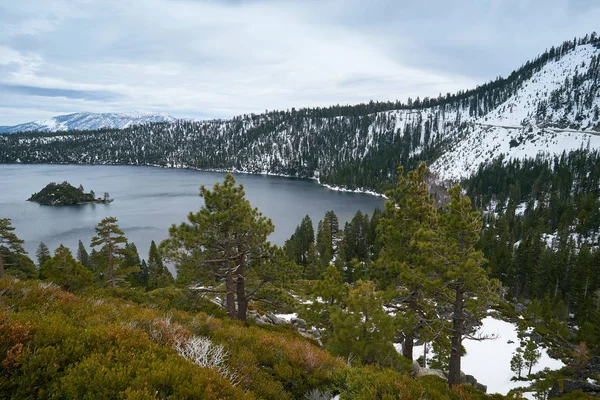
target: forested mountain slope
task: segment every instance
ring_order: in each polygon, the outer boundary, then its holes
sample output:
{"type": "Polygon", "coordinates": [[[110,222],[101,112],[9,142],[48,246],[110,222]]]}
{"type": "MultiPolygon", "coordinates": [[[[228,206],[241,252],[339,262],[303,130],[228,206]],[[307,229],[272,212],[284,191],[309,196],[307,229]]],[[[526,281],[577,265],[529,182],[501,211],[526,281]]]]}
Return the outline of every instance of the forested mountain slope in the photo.
{"type": "Polygon", "coordinates": [[[557,154],[587,146],[600,148],[600,41],[595,33],[552,48],[507,76],[468,91],[400,103],[371,103],[363,105],[267,112],[259,115],[243,115],[231,119],[199,122],[177,121],[173,123],[145,124],[124,129],[52,134],[26,134],[0,135],[0,162],[132,164],[231,170],[319,178],[321,182],[351,188],[370,188],[382,190],[394,181],[397,164],[412,168],[420,160],[428,161],[441,178],[458,180],[470,176],[480,165],[503,155],[505,159],[533,157],[540,153],[557,154]]]}

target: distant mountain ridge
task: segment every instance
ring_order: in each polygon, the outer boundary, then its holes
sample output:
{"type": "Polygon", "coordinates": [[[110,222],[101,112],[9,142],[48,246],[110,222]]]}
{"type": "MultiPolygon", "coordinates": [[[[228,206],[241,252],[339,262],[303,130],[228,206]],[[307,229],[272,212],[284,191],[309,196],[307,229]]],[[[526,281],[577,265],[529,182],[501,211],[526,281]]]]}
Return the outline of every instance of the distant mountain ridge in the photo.
{"type": "Polygon", "coordinates": [[[56,116],[49,119],[25,123],[13,126],[0,126],[0,133],[34,132],[52,132],[78,130],[119,129],[124,129],[134,125],[149,123],[172,123],[177,119],[169,115],[161,113],[155,114],[151,113],[131,112],[109,113],[100,113],[83,112],[56,116]]]}
{"type": "Polygon", "coordinates": [[[442,180],[460,181],[473,175],[479,167],[500,158],[505,160],[552,156],[583,148],[600,149],[600,38],[594,34],[579,39],[566,41],[558,47],[553,47],[504,78],[499,78],[473,89],[443,96],[397,102],[373,102],[351,106],[333,106],[325,108],[309,108],[241,115],[230,119],[207,121],[177,121],[171,124],[151,124],[134,126],[117,131],[98,131],[74,135],[44,134],[0,135],[0,162],[157,165],[168,167],[238,171],[319,179],[321,183],[353,189],[374,189],[381,192],[394,183],[398,164],[412,169],[420,160],[425,160],[442,180]]]}

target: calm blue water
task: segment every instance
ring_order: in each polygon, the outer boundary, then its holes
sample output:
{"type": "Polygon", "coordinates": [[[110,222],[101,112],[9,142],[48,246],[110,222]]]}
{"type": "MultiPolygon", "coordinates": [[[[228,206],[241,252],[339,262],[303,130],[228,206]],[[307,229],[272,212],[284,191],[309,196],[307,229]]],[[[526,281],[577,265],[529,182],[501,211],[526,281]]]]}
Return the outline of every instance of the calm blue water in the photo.
{"type": "MultiPolygon", "coordinates": [[[[52,250],[62,244],[76,252],[77,243],[80,238],[89,250],[90,238],[95,234],[94,228],[104,217],[113,216],[119,220],[119,225],[129,239],[136,244],[142,258],[146,258],[151,240],[158,242],[167,237],[169,226],[185,221],[188,213],[197,211],[202,205],[202,199],[198,196],[200,184],[211,187],[217,182],[222,182],[225,174],[200,171],[131,166],[39,165],[0,165],[0,218],[11,218],[16,234],[25,241],[25,248],[35,262],[35,251],[42,241],[52,250]],[[75,186],[83,185],[85,191],[93,190],[98,197],[107,191],[115,201],[110,204],[93,204],[63,207],[42,206],[25,200],[51,182],[61,182],[65,180],[75,186]]],[[[235,174],[236,181],[244,185],[247,197],[253,206],[272,219],[276,229],[271,238],[272,242],[281,245],[289,238],[303,217],[308,214],[312,219],[315,227],[327,210],[333,209],[338,216],[342,227],[344,222],[350,220],[357,210],[371,214],[376,207],[383,208],[383,200],[369,195],[337,192],[325,188],[310,180],[240,174],[235,174]]]]}

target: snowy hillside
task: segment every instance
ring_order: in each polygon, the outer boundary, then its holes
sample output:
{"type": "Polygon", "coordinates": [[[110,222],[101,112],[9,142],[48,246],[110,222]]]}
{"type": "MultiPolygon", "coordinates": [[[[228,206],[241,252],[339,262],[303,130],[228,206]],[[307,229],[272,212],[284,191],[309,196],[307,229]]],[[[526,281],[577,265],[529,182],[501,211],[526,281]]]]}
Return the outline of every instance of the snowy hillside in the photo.
{"type": "Polygon", "coordinates": [[[455,180],[468,177],[477,169],[479,165],[504,154],[505,159],[534,157],[540,153],[551,155],[588,146],[596,149],[600,149],[600,121],[597,110],[600,106],[600,99],[598,88],[600,69],[598,62],[600,52],[598,48],[588,44],[578,46],[556,61],[550,61],[525,82],[514,94],[496,108],[482,116],[469,119],[469,126],[431,167],[441,178],[455,180]],[[589,93],[588,98],[583,98],[582,93],[589,93]]]}
{"type": "Polygon", "coordinates": [[[543,53],[508,76],[457,94],[391,103],[370,103],[357,105],[269,112],[239,116],[226,120],[200,121],[180,121],[170,124],[134,125],[155,119],[172,121],[170,117],[129,115],[120,119],[119,114],[94,118],[92,114],[76,114],[41,123],[47,130],[90,129],[130,126],[118,132],[108,131],[74,135],[20,136],[0,135],[0,162],[41,162],[156,165],[171,167],[226,170],[314,178],[325,184],[353,189],[373,189],[382,191],[394,182],[398,164],[410,169],[423,159],[443,179],[455,181],[468,177],[482,165],[502,156],[504,160],[530,158],[541,154],[549,156],[584,147],[600,149],[600,39],[594,35],[583,39],[568,41],[543,53]]]}
{"type": "Polygon", "coordinates": [[[173,122],[177,119],[167,114],[155,114],[134,112],[126,113],[94,113],[84,112],[57,116],[49,119],[26,123],[13,126],[0,126],[0,133],[10,133],[36,131],[39,132],[51,132],[77,130],[118,129],[123,129],[135,125],[150,123],[173,122]]]}

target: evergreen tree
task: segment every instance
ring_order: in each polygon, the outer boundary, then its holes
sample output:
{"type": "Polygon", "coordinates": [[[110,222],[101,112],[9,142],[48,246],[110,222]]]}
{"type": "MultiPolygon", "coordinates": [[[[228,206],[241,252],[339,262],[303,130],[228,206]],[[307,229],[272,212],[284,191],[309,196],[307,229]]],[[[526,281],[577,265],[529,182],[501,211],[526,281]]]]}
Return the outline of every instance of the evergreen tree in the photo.
{"type": "Polygon", "coordinates": [[[171,274],[164,265],[160,254],[154,241],[152,241],[150,246],[148,260],[148,287],[150,290],[166,286],[174,282],[171,274]]]}
{"type": "Polygon", "coordinates": [[[477,251],[475,247],[479,240],[482,224],[479,212],[473,211],[470,199],[462,195],[462,190],[459,185],[449,190],[451,199],[446,212],[440,216],[440,222],[442,245],[441,257],[438,264],[443,282],[443,287],[449,289],[444,293],[448,302],[452,307],[452,333],[448,380],[449,385],[460,385],[460,371],[462,352],[462,343],[465,333],[465,326],[468,322],[467,317],[478,322],[485,316],[488,308],[499,300],[498,292],[499,282],[489,279],[486,271],[483,267],[486,261],[482,252],[477,251]]]}
{"type": "Polygon", "coordinates": [[[385,213],[380,222],[380,230],[382,248],[380,257],[372,267],[372,275],[380,287],[393,294],[393,300],[387,305],[396,309],[396,319],[403,336],[402,355],[412,361],[413,345],[416,336],[420,335],[424,339],[432,332],[438,330],[438,319],[432,299],[438,289],[436,280],[431,277],[435,271],[432,257],[431,244],[436,242],[437,226],[437,213],[432,199],[429,193],[426,178],[429,171],[423,162],[417,169],[404,176],[402,167],[398,168],[399,181],[395,189],[386,193],[388,199],[385,204],[385,213]]]}
{"type": "Polygon", "coordinates": [[[518,348],[511,359],[510,363],[511,371],[515,373],[517,375],[517,379],[521,379],[521,375],[522,371],[525,367],[524,360],[522,356],[522,349],[518,348]]]}
{"type": "Polygon", "coordinates": [[[59,286],[64,290],[76,292],[92,284],[92,276],[91,272],[75,259],[72,255],[70,250],[61,245],[55,251],[54,256],[45,262],[39,269],[40,279],[51,281],[59,286]]]}
{"type": "Polygon", "coordinates": [[[38,266],[40,267],[47,261],[52,257],[48,248],[44,242],[40,242],[40,244],[36,252],[36,256],[38,261],[38,266]]]}
{"type": "Polygon", "coordinates": [[[96,234],[91,241],[91,247],[100,247],[96,259],[99,269],[103,274],[103,278],[106,284],[114,288],[122,282],[124,282],[127,275],[138,270],[138,267],[133,266],[123,267],[122,263],[130,252],[127,245],[128,241],[123,232],[118,226],[116,217],[106,217],[96,226],[96,234]]]}
{"type": "Polygon", "coordinates": [[[86,268],[91,270],[92,266],[91,264],[90,257],[84,245],[81,240],[79,240],[78,245],[77,256],[77,260],[86,268]]]}
{"type": "Polygon", "coordinates": [[[531,375],[532,368],[539,360],[541,356],[541,353],[538,348],[536,344],[533,340],[528,340],[524,346],[523,353],[523,360],[525,361],[525,365],[528,369],[528,375],[531,375]]]}
{"type": "Polygon", "coordinates": [[[236,186],[233,175],[227,174],[224,182],[215,184],[212,191],[202,186],[199,194],[204,200],[204,205],[199,212],[188,214],[188,223],[170,227],[169,238],[161,243],[161,249],[168,259],[175,262],[178,273],[178,279],[183,283],[198,283],[215,285],[220,281],[224,281],[224,290],[212,287],[209,291],[224,293],[227,313],[230,318],[245,321],[249,301],[263,292],[269,283],[280,282],[292,277],[293,267],[283,259],[283,253],[266,241],[267,237],[274,229],[271,220],[263,216],[256,208],[252,208],[247,199],[242,185],[236,186]]]}
{"type": "Polygon", "coordinates": [[[331,230],[330,221],[326,218],[319,222],[317,232],[317,243],[316,245],[319,256],[323,265],[328,265],[333,257],[333,239],[331,235],[331,230]]]}
{"type": "Polygon", "coordinates": [[[345,308],[336,307],[331,314],[332,335],[326,346],[332,353],[346,357],[353,356],[368,364],[392,365],[397,356],[397,352],[391,343],[396,333],[392,317],[385,312],[383,308],[384,301],[382,292],[377,292],[373,283],[368,281],[358,281],[353,289],[349,291],[345,308]]]}
{"type": "Polygon", "coordinates": [[[7,260],[10,256],[25,256],[26,253],[22,246],[23,240],[20,239],[12,232],[16,229],[12,226],[10,218],[0,218],[0,279],[3,278],[5,272],[6,266],[13,265],[15,263],[8,263],[7,260]]]}
{"type": "Polygon", "coordinates": [[[316,282],[311,295],[313,301],[307,304],[301,309],[300,314],[310,325],[315,327],[322,332],[322,340],[326,342],[331,335],[333,328],[331,321],[331,313],[340,308],[344,308],[347,300],[349,288],[343,281],[342,275],[334,265],[330,264],[326,268],[320,280],[316,282]]]}
{"type": "Polygon", "coordinates": [[[143,279],[140,277],[141,271],[141,259],[138,252],[137,247],[134,242],[128,242],[125,246],[125,251],[123,259],[121,263],[120,268],[124,269],[137,270],[131,273],[127,276],[127,280],[131,285],[144,287],[147,286],[139,283],[143,279]]]}

